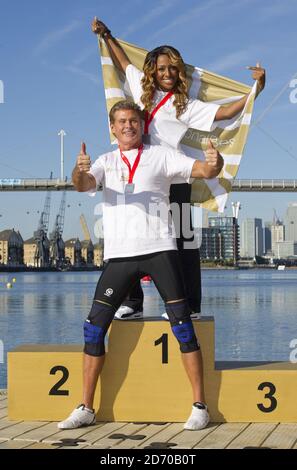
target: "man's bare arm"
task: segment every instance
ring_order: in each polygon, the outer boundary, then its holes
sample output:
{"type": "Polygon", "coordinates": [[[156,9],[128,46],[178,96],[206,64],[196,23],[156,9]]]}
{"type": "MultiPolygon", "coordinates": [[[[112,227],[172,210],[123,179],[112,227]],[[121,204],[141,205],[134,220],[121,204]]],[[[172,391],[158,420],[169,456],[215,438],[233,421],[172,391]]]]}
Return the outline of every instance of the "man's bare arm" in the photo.
{"type": "Polygon", "coordinates": [[[79,192],[83,192],[88,191],[92,189],[96,189],[96,181],[93,175],[89,174],[88,172],[91,166],[91,161],[90,156],[86,154],[86,147],[85,143],[81,143],[81,149],[80,153],[77,158],[77,163],[73,170],[72,175],[72,181],[76,190],[79,192]]]}
{"type": "Polygon", "coordinates": [[[104,23],[95,17],[92,23],[92,31],[100,36],[104,39],[107,46],[109,50],[113,60],[120,68],[125,73],[127,66],[132,63],[121,46],[117,41],[112,35],[110,31],[104,23]]]}

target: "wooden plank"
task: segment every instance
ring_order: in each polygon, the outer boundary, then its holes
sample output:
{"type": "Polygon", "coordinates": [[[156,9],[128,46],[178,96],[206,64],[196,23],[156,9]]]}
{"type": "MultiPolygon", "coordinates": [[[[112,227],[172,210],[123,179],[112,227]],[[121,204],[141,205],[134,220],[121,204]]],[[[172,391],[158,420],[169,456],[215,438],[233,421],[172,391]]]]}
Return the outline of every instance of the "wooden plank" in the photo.
{"type": "MultiPolygon", "coordinates": [[[[83,449],[87,449],[91,448],[91,446],[85,443],[79,443],[73,446],[71,445],[67,446],[67,445],[58,446],[56,447],[60,450],[76,449],[78,450],[83,449]]],[[[54,444],[53,444],[51,445],[56,445],[54,444]]]]}
{"type": "Polygon", "coordinates": [[[267,439],[272,432],[277,426],[277,423],[273,424],[274,423],[251,423],[246,429],[227,446],[228,449],[240,449],[251,446],[254,447],[261,447],[262,443],[267,439]]]}
{"type": "Polygon", "coordinates": [[[7,408],[7,404],[8,400],[5,398],[1,400],[0,401],[0,409],[7,408]]]}
{"type": "Polygon", "coordinates": [[[211,433],[209,434],[197,444],[194,448],[202,448],[209,449],[207,448],[216,449],[222,449],[227,447],[233,439],[243,431],[250,423],[224,423],[211,433]]]}
{"type": "Polygon", "coordinates": [[[293,449],[297,449],[297,440],[295,444],[293,447],[293,449]]]}
{"type": "Polygon", "coordinates": [[[0,431],[10,427],[12,427],[22,422],[20,421],[13,421],[7,420],[9,419],[5,417],[0,420],[0,431]]]}
{"type": "Polygon", "coordinates": [[[57,433],[57,423],[51,422],[39,427],[37,427],[28,431],[17,437],[18,440],[32,441],[39,442],[43,440],[52,435],[57,433]]]}
{"type": "Polygon", "coordinates": [[[200,430],[196,431],[184,430],[177,436],[176,435],[176,440],[178,445],[174,448],[177,449],[189,449],[194,447],[203,439],[208,435],[218,428],[221,425],[217,423],[210,423],[207,427],[207,428],[200,430]]]}
{"type": "Polygon", "coordinates": [[[297,439],[297,424],[293,423],[280,423],[276,428],[270,435],[262,444],[262,447],[276,448],[281,449],[288,449],[293,447],[297,439]]]}
{"type": "MultiPolygon", "coordinates": [[[[114,442],[111,448],[120,449],[126,449],[139,448],[139,446],[147,440],[150,436],[146,436],[150,432],[149,428],[150,424],[146,423],[137,423],[139,424],[134,424],[134,427],[137,426],[139,427],[137,431],[135,428],[135,432],[131,433],[127,433],[126,432],[127,436],[132,435],[132,436],[129,440],[129,438],[118,440],[120,441],[114,442]],[[137,440],[139,439],[133,439],[134,435],[144,436],[143,439],[137,440]]],[[[161,430],[164,430],[164,425],[161,425],[161,430]]],[[[167,428],[169,426],[166,426],[166,430],[167,428]]]]}
{"type": "Polygon", "coordinates": [[[86,440],[88,444],[92,444],[100,439],[105,437],[109,435],[110,433],[119,432],[117,431],[122,432],[122,428],[126,426],[128,424],[126,423],[121,423],[116,422],[112,423],[100,423],[100,425],[97,425],[94,429],[90,428],[89,429],[87,433],[83,435],[83,438],[86,439],[86,440]]]}
{"type": "Polygon", "coordinates": [[[7,407],[6,407],[2,409],[0,409],[0,419],[7,416],[7,407]]]}
{"type": "Polygon", "coordinates": [[[55,447],[50,444],[48,444],[41,442],[37,442],[33,443],[28,443],[29,445],[24,449],[44,449],[51,450],[55,450],[59,447],[55,447]]]}
{"type": "Polygon", "coordinates": [[[103,449],[107,448],[111,448],[113,447],[115,443],[115,439],[110,439],[110,435],[119,433],[122,434],[127,434],[122,430],[127,429],[125,430],[129,429],[131,434],[133,427],[133,423],[108,423],[103,427],[106,429],[101,428],[100,434],[97,435],[97,439],[94,439],[95,436],[92,436],[92,444],[96,446],[96,448],[100,448],[103,449]],[[124,425],[120,427],[115,425],[119,425],[120,424],[124,425]],[[130,426],[129,428],[127,427],[130,426]]]}
{"type": "MultiPolygon", "coordinates": [[[[142,434],[146,435],[146,440],[153,436],[157,435],[170,425],[170,423],[163,424],[165,423],[157,424],[152,424],[142,423],[146,425],[145,426],[140,432],[140,434],[142,434]]],[[[143,441],[139,442],[138,440],[131,445],[136,445],[143,443],[143,441]]],[[[119,445],[115,446],[111,442],[111,448],[119,448],[119,445]]],[[[109,444],[108,443],[109,439],[108,441],[103,443],[103,445],[109,444]]],[[[102,444],[100,441],[98,442],[102,444]]],[[[95,444],[98,445],[98,443],[95,444]]]]}
{"type": "Polygon", "coordinates": [[[172,423],[174,424],[169,424],[166,428],[160,429],[160,431],[156,434],[144,440],[139,442],[135,441],[135,447],[140,448],[149,447],[152,443],[156,442],[165,444],[169,442],[173,442],[173,440],[175,444],[176,442],[173,437],[182,432],[183,428],[183,423],[172,423]]]}
{"type": "MultiPolygon", "coordinates": [[[[125,436],[133,436],[137,434],[141,435],[145,435],[144,429],[148,426],[145,424],[133,423],[129,423],[122,428],[117,432],[113,434],[117,434],[125,436]]],[[[124,438],[115,439],[111,438],[112,434],[108,437],[109,442],[110,440],[111,448],[121,448],[120,445],[129,441],[130,445],[128,448],[133,448],[134,446],[133,444],[140,441],[135,441],[132,439],[127,438],[123,437],[124,438]]],[[[123,447],[126,448],[128,447],[123,447]]]]}
{"type": "Polygon", "coordinates": [[[7,440],[5,441],[1,441],[0,444],[0,450],[5,449],[22,449],[27,447],[31,444],[28,442],[24,442],[13,440],[7,440]]]}
{"type": "Polygon", "coordinates": [[[5,438],[12,439],[23,434],[27,431],[38,428],[47,423],[39,422],[33,422],[27,421],[29,422],[21,422],[12,426],[7,427],[4,429],[0,430],[0,438],[5,438]]]}
{"type": "Polygon", "coordinates": [[[58,442],[62,439],[83,439],[87,442],[92,443],[92,441],[96,441],[100,438],[102,431],[105,436],[105,433],[109,434],[122,427],[127,423],[118,423],[112,422],[114,423],[108,423],[104,425],[93,426],[75,429],[67,430],[62,430],[43,440],[43,442],[51,443],[54,442],[58,442]],[[91,436],[88,434],[97,432],[98,434],[94,436],[93,433],[91,436]]]}
{"type": "Polygon", "coordinates": [[[85,447],[81,447],[88,450],[98,450],[96,451],[102,450],[102,447],[93,445],[86,445],[85,447]]]}

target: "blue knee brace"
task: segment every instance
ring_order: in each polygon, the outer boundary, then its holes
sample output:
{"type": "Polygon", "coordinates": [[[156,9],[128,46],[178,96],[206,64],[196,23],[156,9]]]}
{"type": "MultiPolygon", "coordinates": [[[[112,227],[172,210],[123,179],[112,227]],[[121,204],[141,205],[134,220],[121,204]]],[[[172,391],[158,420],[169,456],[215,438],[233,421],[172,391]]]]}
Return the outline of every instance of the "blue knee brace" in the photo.
{"type": "Polygon", "coordinates": [[[88,318],[84,323],[84,337],[85,343],[84,352],[89,355],[94,356],[101,356],[105,354],[105,346],[104,342],[107,331],[111,323],[114,316],[115,310],[113,307],[99,302],[94,301],[88,318]]]}
{"type": "Polygon", "coordinates": [[[192,352],[200,349],[200,346],[197,340],[190,315],[190,311],[188,305],[186,301],[181,301],[173,303],[166,303],[166,309],[174,336],[176,337],[179,343],[180,349],[182,353],[192,352]]]}

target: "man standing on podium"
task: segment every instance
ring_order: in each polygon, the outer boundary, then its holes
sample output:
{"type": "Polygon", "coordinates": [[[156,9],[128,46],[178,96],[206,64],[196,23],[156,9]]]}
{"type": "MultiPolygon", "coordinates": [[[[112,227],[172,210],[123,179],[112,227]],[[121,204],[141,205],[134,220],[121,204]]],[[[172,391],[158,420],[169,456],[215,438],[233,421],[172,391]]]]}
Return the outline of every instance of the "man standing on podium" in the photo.
{"type": "Polygon", "coordinates": [[[103,191],[104,259],[108,261],[97,285],[90,313],[84,324],[84,340],[83,391],[82,404],[75,409],[66,420],[58,424],[59,429],[71,429],[96,423],[96,415],[93,406],[94,396],[98,379],[103,367],[105,355],[104,338],[117,310],[133,284],[146,275],[151,276],[165,304],[172,331],[178,342],[182,355],[182,361],[190,381],[193,393],[193,402],[191,414],[184,426],[185,429],[196,430],[206,427],[209,421],[209,417],[204,394],[202,354],[195,334],[183,285],[183,281],[176,243],[176,236],[171,218],[169,200],[169,192],[172,179],[178,176],[188,182],[190,178],[212,178],[218,176],[223,166],[223,159],[208,140],[204,162],[190,158],[175,150],[156,145],[143,145],[141,111],[137,105],[128,101],[120,101],[113,106],[109,114],[111,129],[118,142],[118,148],[111,152],[101,155],[92,166],[84,143],[72,174],[72,180],[77,191],[95,195],[97,185],[102,184],[103,191]]]}

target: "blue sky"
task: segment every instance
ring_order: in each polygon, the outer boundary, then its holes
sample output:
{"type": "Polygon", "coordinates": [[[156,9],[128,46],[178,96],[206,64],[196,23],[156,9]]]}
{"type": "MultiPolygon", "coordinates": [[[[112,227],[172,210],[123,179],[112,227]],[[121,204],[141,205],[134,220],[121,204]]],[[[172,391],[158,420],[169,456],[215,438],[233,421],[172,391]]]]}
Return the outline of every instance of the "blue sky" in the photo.
{"type": "MultiPolygon", "coordinates": [[[[244,157],[238,174],[239,178],[297,178],[297,146],[296,142],[297,104],[290,101],[290,94],[294,94],[294,89],[287,86],[297,72],[297,42],[296,34],[297,0],[203,0],[199,1],[189,0],[132,0],[107,2],[91,0],[80,1],[76,0],[26,0],[0,0],[0,78],[4,85],[4,103],[0,104],[0,178],[48,177],[52,170],[55,176],[59,175],[60,139],[57,134],[61,128],[65,128],[65,173],[70,176],[82,139],[87,143],[87,149],[93,159],[110,148],[107,129],[107,119],[96,37],[90,30],[91,19],[96,15],[104,20],[116,36],[149,49],[165,43],[171,44],[180,50],[185,61],[251,85],[251,73],[244,67],[260,61],[267,71],[267,86],[256,102],[255,119],[260,122],[251,129],[244,157]]],[[[38,223],[39,213],[43,206],[46,193],[0,193],[0,230],[14,227],[20,230],[24,239],[29,238],[38,223]]],[[[233,194],[226,206],[229,215],[232,200],[240,200],[242,204],[241,217],[260,217],[267,221],[272,218],[273,207],[281,217],[285,212],[287,203],[297,199],[295,194],[233,194]]],[[[82,238],[79,222],[79,214],[83,211],[92,230],[94,201],[82,194],[67,193],[67,208],[65,222],[64,239],[77,235],[82,238]]],[[[51,227],[62,196],[53,192],[50,225],[51,227]]]]}

